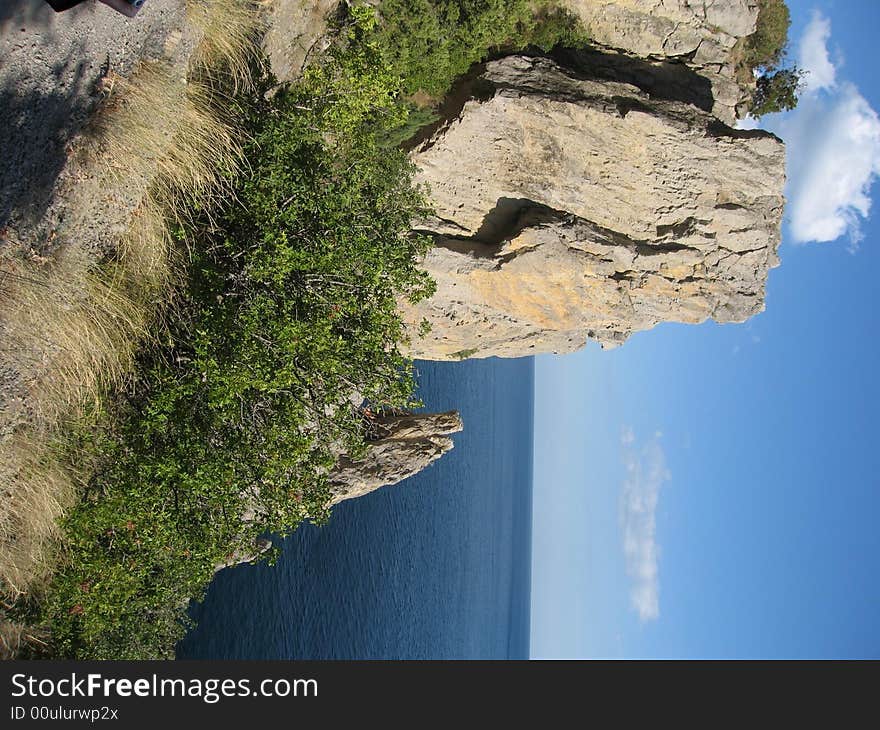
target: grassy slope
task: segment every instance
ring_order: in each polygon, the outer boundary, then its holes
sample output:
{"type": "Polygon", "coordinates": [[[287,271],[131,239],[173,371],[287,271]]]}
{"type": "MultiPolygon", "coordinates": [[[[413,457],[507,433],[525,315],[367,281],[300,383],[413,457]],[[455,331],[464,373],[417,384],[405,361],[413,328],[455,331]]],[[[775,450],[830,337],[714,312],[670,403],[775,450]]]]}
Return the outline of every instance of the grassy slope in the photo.
{"type": "MultiPolygon", "coordinates": [[[[6,402],[0,418],[0,482],[4,491],[0,506],[0,597],[5,608],[42,587],[57,558],[58,517],[70,507],[91,470],[90,458],[66,459],[65,448],[70,425],[101,399],[103,393],[125,381],[138,343],[150,342],[156,331],[156,302],[169,300],[177,269],[172,253],[169,223],[217,195],[223,185],[223,173],[241,161],[232,121],[218,95],[221,87],[243,83],[242,70],[249,68],[259,34],[259,19],[250,0],[186,0],[187,18],[201,38],[192,59],[187,84],[181,84],[180,70],[164,62],[144,63],[127,80],[108,72],[99,91],[106,97],[90,127],[71,149],[71,164],[82,183],[68,193],[70,207],[85,216],[116,191],[140,191],[152,180],[127,229],[120,232],[109,226],[101,242],[102,260],[81,237],[73,222],[64,233],[65,244],[46,256],[21,257],[5,249],[0,264],[0,328],[3,332],[0,360],[4,375],[14,374],[27,397],[6,402]]],[[[22,642],[41,647],[41,632],[4,619],[4,610],[0,608],[0,656],[14,653],[22,642]]]]}
{"type": "Polygon", "coordinates": [[[182,631],[181,607],[205,587],[216,565],[234,551],[247,551],[261,531],[293,529],[305,516],[320,517],[325,511],[324,473],[333,460],[333,444],[353,452],[363,443],[360,413],[347,402],[353,391],[379,404],[406,405],[412,388],[405,362],[395,348],[404,335],[394,305],[399,294],[415,297],[427,291],[427,278],[415,268],[427,241],[405,236],[412,216],[424,210],[422,195],[410,184],[412,170],[404,155],[380,149],[373,130],[395,123],[405,111],[395,103],[398,79],[389,73],[376,47],[366,42],[373,13],[360,12],[342,29],[337,45],[288,92],[262,102],[262,88],[239,104],[253,141],[247,146],[248,171],[237,178],[232,206],[182,226],[193,245],[191,273],[167,349],[147,353],[127,401],[116,409],[112,434],[86,428],[71,452],[97,454],[100,467],[81,500],[63,523],[66,536],[60,569],[36,609],[50,626],[55,650],[65,655],[107,657],[168,655],[182,631]]]}
{"type": "Polygon", "coordinates": [[[394,305],[397,295],[422,296],[431,286],[415,265],[428,242],[407,236],[412,215],[425,213],[425,200],[411,184],[412,169],[403,154],[387,148],[387,137],[406,128],[412,107],[400,100],[418,92],[440,96],[456,77],[493,50],[572,39],[572,20],[553,13],[538,22],[526,2],[388,2],[382,6],[382,23],[367,9],[353,11],[328,54],[293,87],[270,102],[239,101],[254,140],[247,148],[247,172],[236,180],[235,203],[220,214],[195,219],[181,229],[194,244],[190,278],[168,348],[142,357],[139,377],[124,404],[113,408],[113,431],[85,427],[68,446],[72,459],[87,453],[100,467],[80,502],[63,523],[66,537],[60,566],[49,589],[24,607],[23,615],[50,628],[55,653],[80,657],[168,656],[183,630],[182,605],[202,591],[219,564],[234,550],[246,550],[262,530],[292,530],[304,517],[323,517],[326,498],[323,475],[334,458],[328,443],[355,452],[364,439],[360,414],[346,399],[355,390],[377,405],[404,405],[412,393],[407,363],[396,350],[404,335],[394,305]]]}

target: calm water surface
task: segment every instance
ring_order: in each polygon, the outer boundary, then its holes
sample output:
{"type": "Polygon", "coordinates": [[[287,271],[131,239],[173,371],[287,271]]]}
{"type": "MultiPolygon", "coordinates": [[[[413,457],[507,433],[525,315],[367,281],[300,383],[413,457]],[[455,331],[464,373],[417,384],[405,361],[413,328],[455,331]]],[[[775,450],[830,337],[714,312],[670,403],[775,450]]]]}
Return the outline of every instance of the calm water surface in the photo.
{"type": "Polygon", "coordinates": [[[326,527],[303,526],[282,542],[282,555],[276,566],[244,566],[219,573],[204,602],[191,608],[198,625],[178,646],[179,658],[315,659],[424,658],[527,658],[529,629],[534,359],[473,360],[456,363],[418,363],[419,394],[429,411],[459,409],[466,429],[455,437],[456,447],[427,470],[401,483],[338,506],[326,527]]]}

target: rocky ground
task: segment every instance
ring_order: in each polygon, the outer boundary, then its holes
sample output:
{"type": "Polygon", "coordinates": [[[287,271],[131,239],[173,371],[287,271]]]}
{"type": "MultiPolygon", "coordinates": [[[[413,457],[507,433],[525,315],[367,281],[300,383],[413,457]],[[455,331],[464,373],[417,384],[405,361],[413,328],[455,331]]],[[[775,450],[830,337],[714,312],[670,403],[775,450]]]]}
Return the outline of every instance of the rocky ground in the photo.
{"type": "Polygon", "coordinates": [[[101,80],[110,73],[127,76],[141,58],[171,58],[183,65],[188,44],[184,40],[184,2],[180,0],[150,0],[136,19],[129,19],[98,2],[87,2],[64,13],[56,14],[44,0],[5,0],[0,7],[0,126],[5,131],[0,138],[0,227],[24,243],[47,227],[46,217],[52,205],[54,193],[68,161],[69,147],[101,99],[101,80]]]}

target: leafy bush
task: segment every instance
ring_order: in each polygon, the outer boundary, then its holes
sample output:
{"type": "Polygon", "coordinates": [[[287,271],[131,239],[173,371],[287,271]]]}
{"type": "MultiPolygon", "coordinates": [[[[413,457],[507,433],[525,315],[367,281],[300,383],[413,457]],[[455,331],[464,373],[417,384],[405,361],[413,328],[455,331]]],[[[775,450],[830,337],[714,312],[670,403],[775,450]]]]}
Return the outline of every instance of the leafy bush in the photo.
{"type": "Polygon", "coordinates": [[[446,93],[454,80],[468,71],[471,66],[495,52],[517,50],[532,46],[548,51],[558,44],[575,45],[584,41],[585,37],[574,16],[562,9],[555,8],[552,0],[388,0],[384,0],[379,7],[382,21],[373,38],[385,50],[394,72],[403,78],[403,93],[411,95],[421,92],[438,100],[446,93]]]}
{"type": "Polygon", "coordinates": [[[793,67],[762,75],[758,77],[752,101],[751,116],[759,117],[769,113],[775,113],[794,109],[798,102],[798,92],[802,83],[803,73],[797,68],[793,67]]]}
{"type": "Polygon", "coordinates": [[[340,449],[355,454],[363,444],[363,422],[352,395],[386,406],[406,406],[411,400],[410,364],[398,350],[405,334],[395,306],[400,295],[414,300],[429,293],[432,284],[415,265],[429,243],[408,233],[413,215],[427,213],[422,193],[411,183],[413,168],[403,153],[380,148],[375,131],[399,124],[406,109],[396,103],[399,81],[366,37],[375,27],[372,12],[356,9],[327,58],[287,92],[252,106],[253,140],[248,149],[249,172],[237,185],[237,201],[218,219],[190,233],[197,237],[185,317],[178,325],[169,351],[144,363],[144,372],[120,416],[120,431],[111,435],[86,434],[104,464],[79,506],[65,520],[65,555],[43,607],[58,652],[67,656],[118,658],[169,655],[185,628],[181,613],[189,597],[200,595],[216,566],[235,550],[247,551],[261,532],[290,532],[305,518],[321,520],[327,515],[326,473],[340,449]]]}
{"type": "Polygon", "coordinates": [[[790,12],[784,0],[759,0],[759,12],[754,33],[746,39],[744,49],[743,62],[750,69],[758,69],[762,68],[771,70],[777,67],[783,58],[787,42],[790,23],[790,12]]]}
{"type": "Polygon", "coordinates": [[[794,65],[782,68],[787,50],[788,33],[790,26],[790,12],[784,0],[760,0],[755,32],[744,41],[737,71],[741,83],[755,82],[749,105],[749,114],[757,118],[765,114],[794,109],[798,102],[798,94],[802,84],[803,72],[794,65]]]}

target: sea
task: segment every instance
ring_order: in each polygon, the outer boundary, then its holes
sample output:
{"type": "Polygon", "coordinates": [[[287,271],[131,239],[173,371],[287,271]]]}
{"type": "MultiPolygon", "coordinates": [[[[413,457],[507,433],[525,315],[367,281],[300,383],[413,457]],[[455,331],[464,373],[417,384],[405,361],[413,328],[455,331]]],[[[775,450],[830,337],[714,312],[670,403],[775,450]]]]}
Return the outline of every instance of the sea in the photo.
{"type": "Polygon", "coordinates": [[[523,659],[529,656],[534,358],[510,359],[489,358],[450,363],[417,362],[418,394],[428,411],[460,410],[465,430],[454,436],[455,448],[424,471],[400,483],[337,505],[327,526],[303,525],[280,543],[282,552],[276,565],[245,565],[219,572],[202,602],[189,607],[196,625],[177,646],[178,659],[523,659]]]}

